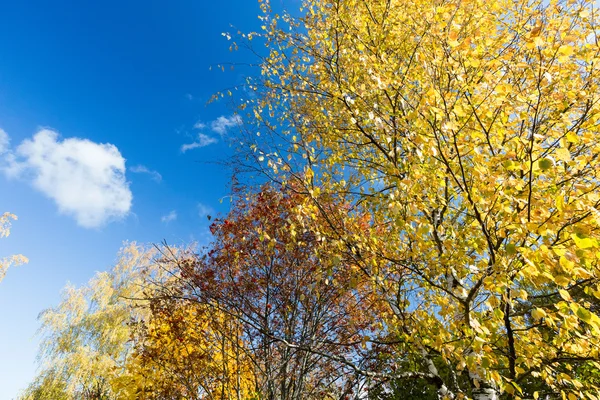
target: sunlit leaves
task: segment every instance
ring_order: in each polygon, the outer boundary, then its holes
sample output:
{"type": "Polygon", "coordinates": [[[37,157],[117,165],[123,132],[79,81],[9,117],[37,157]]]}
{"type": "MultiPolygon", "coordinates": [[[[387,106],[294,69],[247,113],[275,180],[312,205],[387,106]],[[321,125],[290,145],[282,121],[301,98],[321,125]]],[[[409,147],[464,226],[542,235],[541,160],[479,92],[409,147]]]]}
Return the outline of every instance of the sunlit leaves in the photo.
{"type": "Polygon", "coordinates": [[[598,312],[597,299],[587,294],[599,284],[598,233],[600,226],[600,181],[598,121],[600,117],[599,52],[595,39],[599,21],[590,1],[520,1],[510,0],[446,2],[408,1],[306,0],[302,29],[286,31],[276,24],[264,26],[272,51],[262,67],[264,83],[252,110],[259,123],[279,138],[279,148],[288,153],[289,170],[268,171],[278,181],[302,182],[306,203],[297,211],[303,228],[318,225],[327,245],[362,273],[360,282],[367,283],[380,299],[391,303],[384,326],[407,334],[411,345],[393,347],[393,353],[419,355],[424,347],[440,355],[457,370],[470,373],[473,388],[453,387],[457,395],[469,395],[469,390],[487,388],[525,397],[541,387],[556,394],[591,393],[598,389],[593,380],[580,382],[575,371],[587,360],[597,360],[600,335],[594,324],[598,312]],[[339,215],[321,206],[324,193],[349,206],[339,215]],[[326,226],[320,227],[322,216],[327,215],[326,226]]]}
{"type": "Polygon", "coordinates": [[[254,370],[250,359],[245,355],[241,329],[238,322],[215,310],[190,301],[162,300],[152,300],[152,314],[146,321],[137,323],[134,334],[134,351],[127,361],[127,370],[136,373],[120,382],[124,389],[135,388],[136,395],[149,399],[179,398],[194,399],[212,399],[251,398],[256,395],[254,370]]]}
{"type": "MultiPolygon", "coordinates": [[[[365,298],[363,290],[364,284],[357,279],[357,272],[344,269],[343,258],[326,250],[326,234],[316,225],[313,229],[303,226],[302,213],[314,213],[314,209],[303,203],[304,198],[295,192],[296,185],[280,191],[266,185],[255,192],[236,189],[231,212],[224,218],[216,219],[210,228],[214,236],[214,243],[206,255],[189,260],[182,270],[184,280],[183,291],[194,301],[216,313],[223,312],[231,323],[243,328],[243,352],[254,364],[256,391],[261,397],[283,399],[320,399],[327,395],[337,398],[343,394],[357,393],[359,379],[349,360],[369,360],[370,341],[369,334],[376,315],[365,312],[375,306],[370,298],[365,298]]],[[[343,207],[327,201],[326,207],[334,209],[343,207]]]]}
{"type": "MultiPolygon", "coordinates": [[[[27,263],[28,259],[22,255],[18,254],[16,255],[8,256],[0,259],[0,282],[2,281],[9,267],[27,263]]],[[[0,238],[4,238],[9,236],[11,224],[11,220],[15,220],[17,219],[16,215],[6,212],[0,215],[0,238]]]]}
{"type": "Polygon", "coordinates": [[[43,311],[40,315],[42,339],[40,353],[42,368],[36,381],[32,383],[22,397],[28,399],[38,393],[46,393],[53,388],[60,387],[61,392],[67,399],[98,398],[93,396],[109,396],[125,399],[137,398],[131,385],[122,385],[123,380],[133,379],[136,372],[126,369],[126,361],[132,346],[130,339],[132,331],[131,322],[146,317],[151,312],[143,299],[157,288],[157,283],[164,283],[170,275],[168,266],[161,263],[156,249],[130,244],[120,252],[116,265],[109,271],[97,273],[86,286],[78,287],[69,284],[63,291],[60,305],[43,311]]]}

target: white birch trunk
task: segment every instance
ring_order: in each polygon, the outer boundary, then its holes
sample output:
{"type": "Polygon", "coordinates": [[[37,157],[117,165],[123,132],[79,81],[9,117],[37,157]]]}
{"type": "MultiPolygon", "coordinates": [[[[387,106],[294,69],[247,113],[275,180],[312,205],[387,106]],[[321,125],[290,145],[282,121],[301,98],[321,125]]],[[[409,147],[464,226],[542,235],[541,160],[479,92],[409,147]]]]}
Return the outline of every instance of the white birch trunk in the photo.
{"type": "Polygon", "coordinates": [[[499,394],[497,390],[493,388],[483,388],[473,389],[472,393],[473,397],[473,400],[498,400],[499,398],[499,394]]]}

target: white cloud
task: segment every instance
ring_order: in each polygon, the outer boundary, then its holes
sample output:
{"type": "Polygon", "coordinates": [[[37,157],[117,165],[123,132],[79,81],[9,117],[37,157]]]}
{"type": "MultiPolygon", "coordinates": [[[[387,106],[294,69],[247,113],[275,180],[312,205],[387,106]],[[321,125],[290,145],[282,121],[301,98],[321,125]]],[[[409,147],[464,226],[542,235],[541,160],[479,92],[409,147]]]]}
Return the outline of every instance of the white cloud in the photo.
{"type": "Polygon", "coordinates": [[[8,135],[4,130],[0,129],[0,154],[2,154],[8,151],[9,147],[10,139],[8,135]]]}
{"type": "Polygon", "coordinates": [[[181,148],[181,152],[185,153],[186,151],[207,146],[218,142],[218,140],[216,139],[201,133],[199,133],[198,136],[198,140],[192,143],[182,145],[181,148]]]}
{"type": "MultiPolygon", "coordinates": [[[[227,117],[225,116],[221,116],[214,120],[210,124],[210,129],[222,137],[227,134],[228,130],[234,127],[241,125],[242,121],[241,117],[238,115],[234,115],[227,117]]],[[[183,144],[180,149],[184,154],[186,151],[207,146],[218,142],[217,138],[209,136],[203,133],[198,133],[198,139],[192,143],[183,144]]],[[[197,121],[192,128],[199,130],[202,130],[206,128],[207,124],[201,121],[197,121]]]]}
{"type": "Polygon", "coordinates": [[[146,166],[142,165],[137,165],[130,168],[129,169],[130,172],[136,173],[149,174],[153,180],[157,182],[161,182],[162,180],[162,175],[156,171],[148,169],[146,166]]]}
{"type": "Polygon", "coordinates": [[[226,134],[229,129],[241,125],[242,121],[241,117],[238,115],[233,115],[229,117],[221,116],[219,117],[211,123],[211,129],[215,132],[222,136],[226,134]]]}
{"type": "Polygon", "coordinates": [[[205,218],[209,216],[210,214],[214,213],[214,210],[212,208],[201,203],[198,203],[197,209],[198,207],[198,213],[201,218],[205,218]]]}
{"type": "Polygon", "coordinates": [[[194,99],[193,95],[189,93],[188,92],[185,96],[189,101],[190,99],[190,101],[194,99]]]}
{"type": "Polygon", "coordinates": [[[129,213],[132,202],[132,195],[125,177],[125,160],[113,144],[98,144],[86,139],[72,138],[61,140],[57,132],[47,129],[41,129],[30,139],[25,140],[16,148],[15,153],[8,153],[5,165],[0,167],[7,176],[27,181],[35,188],[54,201],[62,214],[73,216],[80,226],[88,228],[100,227],[111,220],[123,218],[129,213]]]}
{"type": "Polygon", "coordinates": [[[167,214],[161,217],[161,222],[166,223],[168,223],[177,219],[177,213],[174,209],[167,214]]]}

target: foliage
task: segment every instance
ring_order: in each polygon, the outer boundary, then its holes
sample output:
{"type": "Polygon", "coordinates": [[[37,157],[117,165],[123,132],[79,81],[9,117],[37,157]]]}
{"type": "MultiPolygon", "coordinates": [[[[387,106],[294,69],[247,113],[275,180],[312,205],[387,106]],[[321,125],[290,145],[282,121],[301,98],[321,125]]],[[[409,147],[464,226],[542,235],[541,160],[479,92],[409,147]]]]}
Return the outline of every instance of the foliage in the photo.
{"type": "Polygon", "coordinates": [[[174,252],[157,259],[154,253],[135,248],[126,251],[115,271],[99,274],[86,288],[67,288],[61,305],[42,314],[47,365],[25,397],[101,398],[280,399],[420,398],[494,400],[500,398],[600,399],[600,242],[600,133],[598,14],[591,0],[305,0],[302,18],[274,14],[262,0],[264,31],[242,36],[248,45],[259,34],[269,53],[262,61],[261,77],[248,83],[253,95],[241,105],[259,127],[241,141],[243,150],[272,183],[255,192],[234,187],[232,212],[210,226],[215,240],[204,255],[174,252]]]}
{"type": "Polygon", "coordinates": [[[56,307],[44,311],[41,316],[43,339],[40,355],[43,369],[20,398],[27,399],[200,399],[251,399],[254,395],[253,369],[240,350],[243,346],[239,325],[225,316],[196,303],[175,301],[164,297],[164,293],[172,293],[179,278],[176,273],[179,260],[189,256],[189,250],[169,247],[147,248],[133,244],[124,248],[119,255],[117,264],[109,271],[99,273],[85,286],[78,288],[69,285],[64,289],[61,303],[56,307]]]}
{"type": "MultiPolygon", "coordinates": [[[[25,256],[18,254],[20,255],[14,255],[2,258],[0,258],[0,282],[2,281],[6,274],[7,269],[12,266],[23,264],[28,262],[28,260],[25,256]]],[[[0,238],[4,238],[9,236],[10,232],[11,223],[11,219],[16,220],[17,219],[16,215],[6,212],[0,215],[0,238]]]]}
{"type": "MultiPolygon", "coordinates": [[[[249,84],[258,94],[247,101],[261,129],[250,150],[272,180],[293,186],[306,197],[289,227],[290,232],[310,229],[320,237],[318,256],[345,260],[339,265],[361,271],[361,283],[368,284],[373,297],[388,305],[379,315],[385,322],[383,334],[393,333],[397,339],[390,352],[420,360],[419,380],[426,375],[437,387],[439,397],[493,399],[502,394],[522,398],[543,395],[598,399],[600,324],[597,307],[600,296],[598,231],[600,222],[599,171],[600,141],[598,14],[589,0],[474,0],[462,1],[350,0],[307,0],[302,19],[271,13],[265,1],[262,38],[270,50],[262,65],[262,79],[249,84]],[[331,200],[349,207],[336,211],[325,206],[331,200]],[[447,378],[440,375],[441,366],[451,369],[447,378]]],[[[386,367],[389,380],[398,374],[386,367]]],[[[327,261],[318,270],[326,271],[327,261]]]]}
{"type": "Polygon", "coordinates": [[[146,321],[137,325],[135,336],[135,350],[128,363],[128,369],[136,372],[136,376],[152,377],[152,379],[134,380],[130,383],[138,387],[137,394],[147,399],[254,399],[254,379],[252,367],[242,351],[243,345],[240,341],[241,331],[235,320],[231,320],[222,314],[188,301],[176,301],[165,299],[154,299],[151,304],[152,316],[146,321]]]}
{"type": "Polygon", "coordinates": [[[111,271],[98,273],[87,285],[80,288],[69,285],[63,291],[61,303],[56,307],[45,310],[40,316],[43,336],[40,357],[43,362],[43,368],[38,377],[25,392],[22,399],[34,399],[42,392],[46,396],[57,391],[66,399],[118,399],[136,398],[127,386],[120,383],[131,374],[125,367],[131,348],[129,341],[131,333],[130,321],[144,318],[149,312],[143,301],[146,292],[152,289],[153,280],[160,281],[164,273],[153,260],[156,255],[156,250],[144,248],[131,243],[122,250],[117,263],[111,271]]]}
{"type": "Polygon", "coordinates": [[[43,400],[47,399],[64,400],[69,400],[73,398],[68,394],[66,382],[58,378],[56,371],[49,369],[40,374],[35,378],[34,382],[29,385],[24,394],[22,394],[21,398],[29,400],[43,400]]]}
{"type": "Polygon", "coordinates": [[[363,335],[372,330],[372,321],[368,303],[350,273],[339,268],[338,262],[331,260],[323,271],[321,261],[314,256],[314,250],[320,239],[311,230],[293,231],[294,209],[302,199],[290,192],[281,192],[266,186],[256,193],[237,191],[232,211],[223,219],[216,220],[211,227],[214,237],[214,242],[208,253],[182,264],[183,291],[192,300],[221,312],[241,326],[243,336],[245,357],[253,362],[258,394],[261,399],[307,399],[340,398],[358,394],[364,382],[357,378],[355,367],[366,362],[363,335]],[[357,361],[356,365],[349,363],[350,359],[357,361]]]}

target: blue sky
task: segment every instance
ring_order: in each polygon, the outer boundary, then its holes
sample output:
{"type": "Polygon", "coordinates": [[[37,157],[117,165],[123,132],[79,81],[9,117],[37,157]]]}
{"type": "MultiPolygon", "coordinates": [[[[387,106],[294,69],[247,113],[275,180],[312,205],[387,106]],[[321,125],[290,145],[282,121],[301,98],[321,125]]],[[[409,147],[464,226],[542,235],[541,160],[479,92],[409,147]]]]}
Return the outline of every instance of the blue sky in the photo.
{"type": "MultiPolygon", "coordinates": [[[[58,301],[60,290],[66,283],[83,284],[97,271],[108,269],[124,241],[181,243],[207,240],[207,213],[227,212],[228,171],[214,162],[227,160],[231,152],[226,139],[235,133],[238,121],[223,101],[205,105],[212,93],[242,83],[245,71],[208,69],[220,63],[248,61],[249,54],[229,52],[229,44],[221,32],[258,30],[258,3],[252,0],[190,1],[126,1],[79,2],[63,1],[0,1],[0,213],[9,211],[19,216],[9,238],[0,240],[0,257],[20,252],[30,259],[29,264],[9,270],[0,287],[0,400],[13,398],[35,375],[37,314],[58,301]]],[[[297,1],[290,0],[274,6],[297,7],[297,1]]]]}

